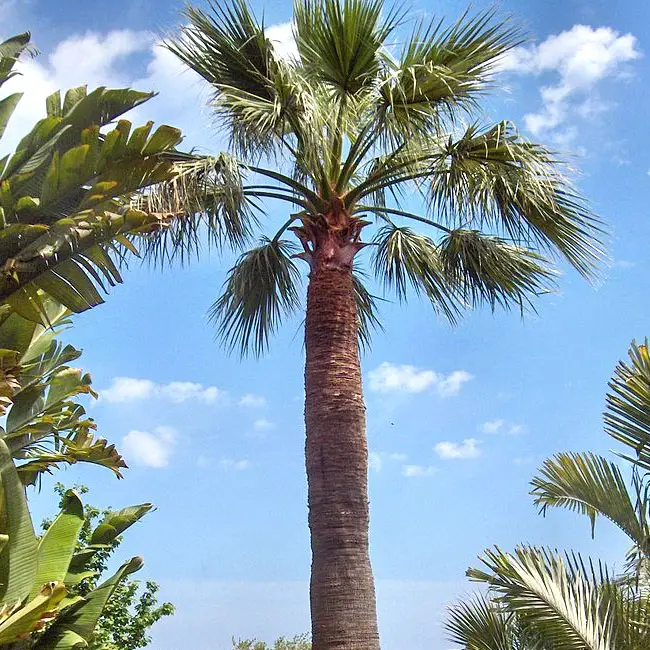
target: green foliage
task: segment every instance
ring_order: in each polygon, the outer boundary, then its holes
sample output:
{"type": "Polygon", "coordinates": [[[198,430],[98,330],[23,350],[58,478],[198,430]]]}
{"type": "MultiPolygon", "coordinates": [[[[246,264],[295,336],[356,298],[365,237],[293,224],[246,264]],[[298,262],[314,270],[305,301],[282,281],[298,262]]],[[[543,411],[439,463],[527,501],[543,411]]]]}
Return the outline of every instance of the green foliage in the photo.
{"type": "Polygon", "coordinates": [[[41,295],[40,304],[49,324],[48,328],[7,309],[0,309],[0,412],[6,415],[4,426],[0,428],[4,440],[12,455],[18,462],[18,471],[25,484],[35,484],[43,472],[49,472],[58,465],[85,462],[110,468],[119,478],[126,464],[113,445],[95,435],[96,425],[78,401],[80,397],[97,395],[92,388],[90,375],[71,365],[81,356],[81,352],[70,345],[64,345],[55,337],[70,324],[70,313],[50,298],[41,295]]]}
{"type": "MultiPolygon", "coordinates": [[[[115,261],[122,261],[127,253],[138,253],[131,239],[167,226],[172,218],[135,207],[136,193],[171,178],[172,157],[181,132],[165,125],[152,132],[152,122],[135,129],[122,115],[151,98],[153,93],[101,88],[88,92],[85,86],[51,94],[45,102],[46,115],[20,141],[14,153],[0,160],[0,415],[5,416],[0,435],[0,643],[49,650],[88,648],[135,648],[146,646],[149,625],[173,610],[169,603],[157,607],[155,583],[148,583],[141,594],[137,582],[124,580],[143,565],[139,557],[132,558],[100,584],[100,577],[123,532],[152,508],[148,503],[102,514],[91,507],[85,510],[77,493],[61,490],[61,513],[49,524],[40,540],[35,536],[23,486],[37,482],[41,474],[67,463],[88,462],[108,467],[118,476],[126,464],[114,447],[95,435],[96,426],[77,399],[86,395],[95,397],[90,376],[72,365],[82,353],[55,338],[69,323],[70,312],[79,312],[103,302],[101,293],[122,280],[115,261]]],[[[0,42],[0,86],[15,74],[14,64],[29,44],[29,33],[0,42]]],[[[0,138],[8,122],[21,97],[19,93],[0,99],[0,138]]]]}
{"type": "Polygon", "coordinates": [[[154,581],[146,581],[143,585],[137,581],[128,580],[118,586],[104,608],[103,612],[90,643],[91,650],[131,650],[147,646],[151,640],[148,634],[151,626],[163,617],[173,615],[175,606],[168,602],[158,604],[157,598],[158,586],[154,581]]]}
{"type": "Polygon", "coordinates": [[[577,650],[636,650],[650,645],[650,533],[648,521],[650,498],[647,452],[649,442],[644,414],[650,412],[647,347],[633,343],[630,352],[631,366],[621,362],[616,368],[604,418],[607,434],[633,448],[635,456],[621,456],[630,466],[626,468],[593,453],[561,453],[545,461],[532,482],[532,494],[543,515],[551,508],[564,508],[588,517],[593,534],[596,519],[601,516],[609,520],[627,535],[632,545],[627,553],[623,572],[616,576],[599,562],[583,559],[580,555],[530,547],[518,547],[513,554],[497,549],[487,550],[482,557],[483,569],[468,569],[469,578],[488,585],[489,598],[459,604],[451,608],[447,628],[451,639],[468,649],[577,650]]]}
{"type": "Polygon", "coordinates": [[[211,308],[210,317],[219,324],[219,336],[225,341],[240,341],[242,353],[250,347],[259,355],[268,347],[269,336],[274,332],[285,314],[295,312],[300,304],[296,286],[299,275],[298,269],[289,256],[294,249],[289,241],[263,240],[258,247],[243,254],[229,273],[225,290],[221,298],[211,308]]]}
{"type": "Polygon", "coordinates": [[[633,340],[629,353],[630,363],[620,362],[616,368],[614,376],[609,383],[610,391],[607,397],[607,409],[604,416],[606,432],[615,439],[631,448],[635,454],[629,459],[642,469],[646,471],[650,470],[650,357],[647,340],[644,344],[638,344],[633,340]]]}
{"type": "MultiPolygon", "coordinates": [[[[15,152],[0,162],[0,302],[23,317],[48,324],[42,297],[46,294],[75,313],[103,302],[100,292],[122,281],[114,259],[122,259],[126,252],[136,250],[129,238],[166,226],[168,218],[134,208],[134,193],[169,178],[172,164],[169,156],[181,139],[179,130],[164,125],[152,132],[152,123],[135,128],[122,115],[151,98],[153,94],[127,89],[98,88],[90,92],[83,86],[69,90],[62,96],[59,90],[46,99],[46,115],[20,141],[15,152]]],[[[14,74],[12,67],[29,42],[29,33],[0,43],[0,85],[14,74]]],[[[19,94],[0,99],[0,137],[20,98],[19,94]]]]}
{"type": "Polygon", "coordinates": [[[280,637],[271,644],[255,639],[232,639],[232,650],[311,650],[312,646],[311,642],[307,634],[303,634],[292,637],[280,637]]]}
{"type": "MultiPolygon", "coordinates": [[[[9,449],[0,437],[0,539],[2,546],[0,553],[0,645],[14,643],[21,639],[29,647],[44,650],[58,650],[87,647],[105,605],[121,582],[129,575],[141,567],[142,560],[136,557],[123,564],[115,574],[98,586],[89,563],[95,553],[110,546],[115,537],[102,532],[103,544],[76,550],[79,536],[84,527],[83,505],[75,491],[62,492],[61,513],[49,525],[40,540],[36,537],[27,504],[24,488],[9,449]],[[87,581],[84,593],[75,594],[73,586],[79,574],[87,581]]],[[[149,503],[122,512],[121,531],[133,524],[151,508],[149,503]]],[[[89,534],[92,541],[94,531],[89,534]]]]}
{"type": "MultiPolygon", "coordinates": [[[[127,579],[117,585],[104,607],[89,643],[90,650],[133,650],[147,646],[150,641],[149,630],[159,619],[174,614],[174,607],[170,602],[158,603],[157,594],[159,587],[156,582],[150,580],[143,582],[127,579]]],[[[83,571],[80,571],[80,562],[73,563],[74,571],[70,571],[68,590],[73,595],[86,596],[96,588],[100,576],[105,573],[109,562],[122,540],[121,532],[151,509],[150,503],[117,511],[107,510],[102,511],[88,503],[84,507],[84,519],[75,550],[75,557],[83,560],[83,571]]],[[[55,490],[63,503],[68,493],[62,484],[56,483],[55,490]]],[[[84,495],[89,490],[84,486],[75,486],[75,491],[84,495]]],[[[43,525],[44,530],[49,530],[53,522],[45,521],[43,525]]]]}
{"type": "MultiPolygon", "coordinates": [[[[465,309],[477,306],[529,308],[534,298],[554,288],[553,257],[561,257],[587,277],[593,277],[602,252],[600,223],[566,177],[565,165],[552,151],[523,137],[511,122],[487,124],[479,103],[502,57],[523,40],[520,31],[491,10],[472,16],[467,13],[450,26],[437,19],[417,23],[411,33],[399,36],[404,45],[397,55],[391,45],[405,17],[379,0],[298,0],[293,7],[297,56],[280,58],[246,0],[231,0],[202,9],[187,7],[185,26],[165,45],[209,83],[214,95],[210,105],[230,139],[232,153],[212,157],[188,156],[177,163],[175,180],[159,185],[142,201],[153,209],[187,216],[151,238],[145,253],[157,261],[187,260],[190,253],[199,253],[199,234],[208,232],[208,243],[245,249],[269,201],[280,201],[297,211],[264,245],[243,254],[210,313],[228,348],[260,355],[283,316],[293,311],[300,280],[287,258],[274,251],[286,231],[294,233],[303,251],[294,256],[312,264],[316,250],[336,242],[362,273],[364,247],[373,248],[372,269],[377,280],[402,299],[411,291],[428,299],[436,311],[455,321],[465,309]],[[402,205],[406,196],[422,198],[420,212],[406,211],[402,205]],[[365,229],[376,227],[375,236],[364,240],[365,229]]],[[[360,299],[359,335],[368,343],[369,326],[379,322],[376,312],[360,299]]],[[[371,294],[357,281],[357,299],[371,294]]]]}

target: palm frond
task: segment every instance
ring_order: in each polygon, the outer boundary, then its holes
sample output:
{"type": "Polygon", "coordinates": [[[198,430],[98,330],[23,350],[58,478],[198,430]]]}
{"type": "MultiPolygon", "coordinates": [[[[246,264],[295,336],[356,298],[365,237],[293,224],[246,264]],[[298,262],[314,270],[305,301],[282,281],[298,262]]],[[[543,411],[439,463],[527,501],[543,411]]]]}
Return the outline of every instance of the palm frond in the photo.
{"type": "Polygon", "coordinates": [[[400,22],[399,13],[393,12],[382,18],[383,0],[301,0],[294,3],[295,37],[302,65],[309,78],[323,83],[332,90],[335,97],[349,99],[374,86],[383,62],[382,51],[386,40],[400,22]]]}
{"type": "Polygon", "coordinates": [[[114,446],[95,436],[96,425],[77,401],[79,396],[96,395],[92,388],[90,375],[69,365],[81,356],[81,352],[70,345],[64,345],[55,338],[70,322],[70,312],[52,299],[41,296],[48,327],[22,317],[15,311],[0,320],[0,381],[1,409],[4,417],[2,435],[13,457],[18,460],[18,471],[24,484],[34,484],[42,474],[61,464],[92,463],[108,467],[121,479],[120,469],[127,466],[114,446]]]}
{"type": "Polygon", "coordinates": [[[634,456],[629,459],[645,470],[650,470],[650,357],[647,338],[644,344],[638,344],[633,340],[629,351],[630,364],[620,361],[616,368],[614,376],[609,383],[610,392],[607,394],[604,418],[606,432],[615,439],[634,450],[634,456]]]}
{"type": "Polygon", "coordinates": [[[378,280],[384,282],[388,288],[396,292],[398,299],[405,301],[409,284],[417,294],[424,294],[431,302],[435,310],[445,315],[453,323],[458,315],[458,296],[445,277],[437,245],[433,240],[406,227],[397,227],[393,225],[386,225],[378,231],[374,241],[373,267],[378,280]]]}
{"type": "Polygon", "coordinates": [[[300,79],[293,72],[293,67],[277,58],[271,43],[266,37],[263,24],[258,22],[244,0],[231,0],[224,3],[209,2],[209,12],[189,6],[183,12],[188,21],[178,35],[165,41],[165,46],[209,83],[214,93],[213,105],[218,122],[225,126],[235,151],[245,158],[255,158],[262,153],[269,153],[281,144],[280,139],[289,124],[297,125],[303,101],[309,94],[301,91],[300,79]]]}
{"type": "Polygon", "coordinates": [[[546,460],[531,483],[536,504],[544,514],[548,507],[562,507],[587,516],[591,523],[593,537],[596,519],[598,515],[606,517],[624,532],[634,543],[647,552],[649,550],[648,527],[643,514],[637,512],[620,470],[614,463],[592,453],[562,453],[546,460]]]}
{"type": "Polygon", "coordinates": [[[157,217],[132,209],[126,209],[119,213],[96,215],[89,211],[55,224],[31,243],[6,260],[0,284],[0,300],[8,302],[12,308],[25,317],[47,324],[43,319],[42,301],[39,295],[39,289],[77,314],[104,301],[97,287],[106,290],[105,280],[111,286],[122,281],[120,275],[111,257],[112,253],[122,254],[114,240],[123,241],[126,233],[148,232],[164,226],[164,222],[157,217]]]}
{"type": "Polygon", "coordinates": [[[466,11],[455,24],[445,27],[442,20],[434,19],[427,26],[420,21],[403,47],[399,60],[388,59],[385,75],[380,84],[380,100],[377,107],[377,117],[380,127],[386,130],[386,136],[398,142],[423,132],[439,132],[445,121],[454,122],[458,109],[477,109],[477,99],[490,83],[495,66],[504,54],[523,41],[520,30],[508,21],[495,21],[495,9],[489,9],[471,18],[466,11]]]}
{"type": "Polygon", "coordinates": [[[514,616],[494,602],[490,601],[483,595],[476,595],[470,600],[454,604],[448,608],[448,615],[444,625],[449,640],[461,646],[466,650],[515,650],[517,634],[516,620],[514,616]]]}
{"type": "Polygon", "coordinates": [[[250,240],[253,228],[257,223],[254,215],[255,203],[245,192],[243,185],[245,179],[241,166],[234,157],[225,152],[215,156],[184,156],[174,167],[169,179],[139,197],[136,205],[151,214],[157,214],[169,221],[169,226],[160,230],[144,242],[143,251],[145,257],[157,264],[171,263],[178,258],[182,264],[199,253],[203,236],[207,237],[208,243],[219,248],[227,245],[235,249],[242,249],[250,240]]]}
{"type": "Polygon", "coordinates": [[[455,140],[451,138],[438,154],[431,157],[430,194],[432,207],[452,219],[461,219],[463,226],[492,227],[498,232],[505,232],[516,244],[541,247],[542,251],[558,252],[585,277],[593,277],[599,261],[603,257],[602,243],[603,231],[599,222],[565,177],[560,172],[560,163],[549,150],[523,139],[510,123],[502,122],[482,132],[475,126],[470,126],[461,138],[455,140]]]}
{"type": "MultiPolygon", "coordinates": [[[[19,73],[13,70],[15,64],[22,53],[27,49],[30,39],[30,33],[24,33],[11,37],[0,44],[0,86],[19,73]]],[[[5,131],[7,125],[18,103],[22,97],[23,93],[18,92],[4,97],[0,100],[0,140],[5,131]]],[[[6,162],[6,158],[0,165],[0,175],[2,172],[2,168],[6,162]]]]}
{"type": "Polygon", "coordinates": [[[131,208],[130,203],[133,194],[167,178],[172,164],[168,156],[182,138],[179,130],[163,125],[154,130],[151,122],[133,129],[129,120],[121,119],[112,128],[102,131],[103,126],[149,98],[152,94],[123,89],[97,89],[88,93],[85,87],[69,89],[63,97],[58,91],[47,98],[47,115],[23,138],[3,169],[0,195],[0,298],[25,317],[47,324],[41,293],[51,296],[73,311],[78,312],[103,302],[100,292],[122,280],[111,256],[121,256],[123,247],[134,249],[125,236],[164,227],[165,219],[131,208]]]}
{"type": "Polygon", "coordinates": [[[541,256],[523,247],[508,243],[500,238],[486,235],[474,230],[455,229],[449,232],[439,243],[438,250],[443,270],[450,283],[457,289],[464,302],[469,306],[475,306],[486,302],[493,310],[498,306],[508,309],[513,305],[523,311],[525,307],[532,307],[532,298],[552,290],[554,274],[541,256]]]}
{"type": "Polygon", "coordinates": [[[294,246],[288,241],[263,239],[258,247],[243,254],[229,273],[220,298],[214,303],[209,312],[210,319],[216,324],[219,338],[232,349],[238,348],[243,357],[252,351],[257,357],[267,350],[270,336],[275,333],[283,318],[294,312],[299,306],[298,284],[300,276],[297,268],[291,257],[295,250],[294,246]]]}
{"type": "Polygon", "coordinates": [[[614,612],[608,606],[606,599],[608,595],[615,597],[616,590],[607,591],[600,588],[600,584],[590,579],[585,573],[550,551],[529,547],[518,547],[514,554],[504,553],[498,549],[486,551],[481,559],[487,570],[470,569],[467,574],[471,579],[486,583],[508,610],[516,613],[523,628],[538,633],[543,636],[554,650],[615,650],[613,623],[614,612]]]}
{"type": "Polygon", "coordinates": [[[372,334],[373,330],[384,330],[378,315],[377,304],[378,298],[370,293],[364,284],[361,273],[358,271],[353,273],[353,280],[354,296],[359,327],[359,340],[362,348],[369,349],[371,345],[372,334]]]}

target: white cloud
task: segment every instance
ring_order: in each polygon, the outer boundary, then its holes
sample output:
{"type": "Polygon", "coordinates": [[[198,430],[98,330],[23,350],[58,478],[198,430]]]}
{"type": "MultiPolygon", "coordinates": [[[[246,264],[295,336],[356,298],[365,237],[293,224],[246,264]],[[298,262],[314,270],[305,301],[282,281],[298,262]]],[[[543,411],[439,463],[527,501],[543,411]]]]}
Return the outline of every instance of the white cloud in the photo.
{"type": "Polygon", "coordinates": [[[126,377],[117,377],[113,379],[110,387],[99,391],[101,399],[108,402],[125,402],[151,398],[154,394],[156,386],[151,380],[126,377]]]}
{"type": "Polygon", "coordinates": [[[175,381],[165,385],[160,385],[156,387],[156,395],[176,403],[182,403],[191,400],[196,400],[208,403],[214,403],[226,398],[226,393],[214,386],[205,387],[199,383],[175,381]]]}
{"type": "Polygon", "coordinates": [[[152,46],[153,36],[149,33],[130,30],[117,30],[102,34],[88,32],[84,35],[71,37],[59,43],[49,56],[40,56],[34,59],[23,57],[14,68],[21,73],[8,81],[2,89],[8,92],[20,91],[24,94],[10,122],[2,143],[3,151],[13,148],[21,137],[40,119],[45,116],[45,98],[58,89],[66,90],[71,87],[87,84],[91,89],[98,86],[124,86],[130,84],[128,74],[119,72],[120,64],[134,54],[145,51],[152,46]]]}
{"type": "Polygon", "coordinates": [[[298,52],[295,40],[293,36],[293,25],[290,21],[269,26],[265,31],[267,38],[270,40],[277,55],[282,58],[297,58],[298,52]]]}
{"type": "Polygon", "coordinates": [[[127,461],[150,467],[162,468],[168,465],[176,437],[176,431],[169,427],[162,426],[154,428],[153,433],[135,430],[128,432],[122,441],[122,450],[127,461]]]}
{"type": "Polygon", "coordinates": [[[397,365],[384,361],[377,369],[368,373],[370,390],[385,393],[396,391],[400,392],[419,393],[431,387],[435,387],[439,395],[443,397],[453,396],[458,394],[462,385],[474,377],[464,370],[455,371],[446,376],[431,370],[422,370],[410,365],[397,365]]]}
{"type": "Polygon", "coordinates": [[[485,422],[478,428],[482,432],[488,434],[506,433],[512,435],[520,434],[524,429],[523,425],[519,424],[507,424],[505,420],[501,419],[497,419],[485,422]]]}
{"type": "Polygon", "coordinates": [[[504,423],[504,419],[495,419],[497,420],[487,421],[481,425],[480,430],[484,433],[493,434],[499,432],[503,427],[504,423]]]}
{"type": "Polygon", "coordinates": [[[235,459],[225,458],[220,460],[219,464],[221,468],[225,470],[242,471],[249,469],[251,466],[251,462],[247,459],[241,459],[237,460],[235,459]]]}
{"type": "Polygon", "coordinates": [[[261,432],[270,430],[275,428],[275,424],[267,419],[261,418],[256,420],[253,424],[253,429],[257,432],[261,432]]]}
{"type": "Polygon", "coordinates": [[[267,405],[267,401],[265,397],[249,393],[242,396],[238,402],[238,406],[249,408],[261,408],[267,405]]]}
{"type": "Polygon", "coordinates": [[[399,452],[370,452],[368,463],[370,468],[376,472],[381,471],[385,460],[397,462],[402,462],[406,461],[408,457],[407,454],[399,452]]]}
{"type": "Polygon", "coordinates": [[[460,443],[445,441],[440,442],[435,445],[434,449],[440,458],[445,459],[471,459],[478,458],[482,453],[479,447],[482,441],[472,438],[464,440],[460,443]]]}
{"type": "Polygon", "coordinates": [[[410,465],[404,465],[402,469],[402,475],[409,478],[415,477],[419,477],[430,476],[434,474],[435,470],[434,466],[410,465]]]}
{"type": "Polygon", "coordinates": [[[463,370],[455,371],[447,376],[439,375],[438,378],[437,390],[440,396],[445,397],[455,396],[458,395],[463,384],[473,379],[473,375],[463,370]]]}
{"type": "Polygon", "coordinates": [[[377,452],[370,452],[369,457],[369,468],[376,472],[380,472],[382,468],[383,464],[382,454],[377,452]]]}
{"type": "Polygon", "coordinates": [[[115,377],[108,388],[99,390],[101,400],[111,403],[122,403],[154,398],[172,402],[178,404],[191,400],[200,401],[208,404],[223,403],[227,400],[227,393],[214,386],[204,387],[201,383],[173,381],[167,384],[158,384],[150,380],[127,377],[115,377]]]}
{"type": "Polygon", "coordinates": [[[540,88],[541,107],[538,111],[524,115],[524,122],[528,130],[536,136],[556,132],[559,137],[567,140],[571,140],[576,130],[566,124],[577,115],[584,119],[609,109],[610,104],[601,100],[597,93],[599,84],[606,78],[620,78],[626,76],[626,64],[641,57],[636,37],[629,33],[623,35],[609,27],[592,28],[586,25],[575,25],[571,29],[550,36],[538,45],[516,48],[503,58],[499,66],[500,70],[522,74],[537,75],[550,74],[556,77],[551,83],[540,88]]]}

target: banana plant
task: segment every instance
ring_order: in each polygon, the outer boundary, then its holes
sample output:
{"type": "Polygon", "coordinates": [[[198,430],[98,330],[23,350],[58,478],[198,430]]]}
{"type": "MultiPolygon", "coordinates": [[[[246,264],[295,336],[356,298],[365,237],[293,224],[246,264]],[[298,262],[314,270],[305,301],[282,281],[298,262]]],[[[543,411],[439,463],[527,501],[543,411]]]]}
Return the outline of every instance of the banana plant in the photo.
{"type": "Polygon", "coordinates": [[[65,493],[60,513],[40,539],[36,537],[27,504],[23,485],[5,440],[0,439],[0,474],[1,478],[0,525],[0,646],[14,643],[19,640],[26,641],[28,647],[44,650],[61,650],[86,647],[106,603],[120,582],[143,565],[141,558],[135,557],[124,563],[115,574],[83,596],[69,594],[68,587],[94,575],[89,568],[94,554],[111,546],[115,538],[151,510],[151,504],[142,504],[109,513],[93,532],[90,545],[80,551],[76,551],[79,535],[84,523],[84,508],[79,496],[72,490],[65,493]]]}
{"type": "MultiPolygon", "coordinates": [[[[63,94],[58,91],[47,97],[44,116],[20,141],[15,152],[0,159],[0,302],[31,321],[48,323],[41,297],[46,294],[76,313],[103,302],[101,293],[122,280],[116,263],[128,252],[138,253],[131,239],[166,227],[172,217],[135,208],[134,195],[171,177],[171,154],[181,140],[181,131],[165,124],[153,131],[153,122],[135,128],[122,115],[150,99],[154,93],[100,87],[90,92],[82,85],[63,94]]],[[[0,43],[0,87],[15,74],[14,65],[28,47],[30,36],[27,32],[0,43]]],[[[0,139],[20,100],[21,92],[0,99],[0,139]]]]}
{"type": "Polygon", "coordinates": [[[86,395],[96,397],[92,387],[90,375],[71,365],[82,353],[71,345],[65,345],[56,338],[59,332],[70,323],[70,311],[50,298],[40,294],[39,301],[50,325],[46,327],[7,308],[0,308],[0,415],[5,415],[4,428],[0,426],[0,436],[18,464],[18,472],[24,484],[34,484],[43,473],[59,465],[80,462],[92,463],[109,468],[120,478],[120,470],[127,465],[114,446],[95,434],[96,424],[77,399],[86,395]]]}

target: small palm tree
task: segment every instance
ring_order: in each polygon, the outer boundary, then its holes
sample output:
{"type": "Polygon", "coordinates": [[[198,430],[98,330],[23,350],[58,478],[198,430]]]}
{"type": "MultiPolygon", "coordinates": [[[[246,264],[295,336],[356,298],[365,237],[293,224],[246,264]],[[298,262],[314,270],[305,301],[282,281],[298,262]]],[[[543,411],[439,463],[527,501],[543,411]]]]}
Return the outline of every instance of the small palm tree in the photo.
{"type": "Polygon", "coordinates": [[[650,600],[647,587],[631,575],[613,576],[603,564],[588,560],[575,553],[562,554],[555,551],[531,547],[519,547],[513,554],[496,549],[487,551],[481,559],[484,564],[483,569],[469,569],[468,577],[489,586],[488,597],[480,597],[452,606],[445,626],[451,640],[468,650],[641,650],[650,644],[650,600]]]}
{"type": "Polygon", "coordinates": [[[439,22],[419,23],[409,35],[396,37],[404,16],[384,9],[382,0],[296,0],[293,27],[297,55],[281,58],[244,0],[232,0],[203,10],[188,7],[180,33],[167,41],[167,47],[208,82],[213,92],[212,109],[230,140],[230,151],[215,157],[180,158],[175,181],[142,198],[150,211],[190,217],[176,220],[147,250],[154,259],[167,261],[196,252],[204,232],[215,245],[226,243],[243,250],[210,313],[226,346],[261,355],[284,317],[301,309],[299,259],[308,271],[305,329],[305,409],[309,515],[312,548],[311,605],[314,649],[347,648],[375,650],[379,647],[373,578],[368,553],[367,441],[358,344],[379,323],[375,300],[355,270],[368,260],[376,278],[404,300],[410,291],[429,300],[435,310],[454,322],[464,309],[478,305],[524,308],[553,283],[554,274],[546,254],[559,254],[585,276],[591,276],[600,255],[598,222],[562,174],[557,158],[543,146],[527,141],[508,121],[480,127],[480,100],[501,57],[520,42],[520,33],[488,12],[444,26],[439,22]],[[289,207],[285,222],[254,246],[247,248],[270,200],[289,207]]]}
{"type": "Polygon", "coordinates": [[[622,574],[613,576],[601,563],[583,560],[578,554],[560,554],[539,548],[521,547],[512,554],[496,549],[487,551],[482,558],[484,569],[469,569],[468,576],[489,586],[491,598],[482,597],[452,606],[446,626],[451,639],[468,650],[562,649],[573,650],[634,650],[650,647],[650,492],[650,357],[647,344],[639,345],[633,342],[629,353],[630,363],[620,362],[611,381],[604,418],[606,433],[632,449],[632,455],[618,454],[631,465],[629,473],[607,458],[591,453],[561,453],[546,461],[531,482],[534,500],[544,515],[549,508],[564,508],[589,517],[593,536],[596,519],[603,516],[625,533],[631,542],[622,574]],[[626,486],[625,474],[630,474],[630,487],[626,486]]]}

